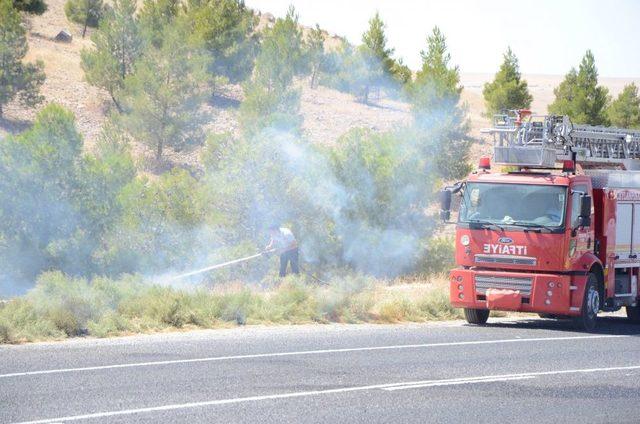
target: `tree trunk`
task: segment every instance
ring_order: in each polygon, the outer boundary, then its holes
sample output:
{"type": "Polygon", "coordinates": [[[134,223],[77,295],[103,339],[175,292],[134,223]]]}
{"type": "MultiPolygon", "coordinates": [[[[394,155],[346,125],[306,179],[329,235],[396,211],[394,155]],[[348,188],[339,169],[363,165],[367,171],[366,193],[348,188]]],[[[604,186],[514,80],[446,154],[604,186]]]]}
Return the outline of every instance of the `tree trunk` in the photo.
{"type": "Polygon", "coordinates": [[[0,104],[0,120],[3,116],[3,107],[1,103],[0,104]]]}
{"type": "Polygon", "coordinates": [[[110,93],[110,95],[118,111],[118,112],[122,113],[123,111],[121,106],[116,99],[113,93],[110,93]]]}
{"type": "Polygon", "coordinates": [[[156,160],[159,162],[161,158],[163,150],[163,141],[159,139],[156,152],[156,160]]]}
{"type": "Polygon", "coordinates": [[[317,70],[318,69],[314,66],[312,70],[310,85],[310,89],[311,87],[312,89],[316,87],[317,70]]]}
{"type": "Polygon", "coordinates": [[[88,15],[87,18],[85,18],[83,30],[82,34],[82,38],[85,38],[88,22],[88,15]]]}

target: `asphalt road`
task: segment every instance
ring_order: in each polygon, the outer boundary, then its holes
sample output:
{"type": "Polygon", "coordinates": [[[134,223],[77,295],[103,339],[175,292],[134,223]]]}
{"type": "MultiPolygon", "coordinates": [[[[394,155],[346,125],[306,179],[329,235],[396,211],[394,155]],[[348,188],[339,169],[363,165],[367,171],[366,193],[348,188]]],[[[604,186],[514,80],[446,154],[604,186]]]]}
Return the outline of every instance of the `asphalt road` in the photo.
{"type": "Polygon", "coordinates": [[[181,422],[185,423],[388,422],[504,422],[567,423],[640,422],[640,326],[633,326],[618,318],[608,318],[592,334],[574,332],[569,323],[546,320],[493,320],[488,327],[472,327],[461,323],[384,326],[311,326],[276,328],[250,328],[132,337],[108,340],[73,340],[69,342],[0,347],[0,423],[8,422],[181,422]]]}

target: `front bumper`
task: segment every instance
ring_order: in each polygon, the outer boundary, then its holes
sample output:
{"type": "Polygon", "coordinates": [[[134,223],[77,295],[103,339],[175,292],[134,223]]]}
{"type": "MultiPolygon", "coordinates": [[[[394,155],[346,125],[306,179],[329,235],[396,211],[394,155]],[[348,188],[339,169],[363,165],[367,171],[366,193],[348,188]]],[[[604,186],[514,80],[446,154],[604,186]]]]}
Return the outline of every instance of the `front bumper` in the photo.
{"type": "Polygon", "coordinates": [[[450,277],[450,301],[453,307],[463,308],[500,310],[568,315],[578,315],[580,311],[584,277],[545,273],[500,272],[492,270],[462,269],[451,270],[450,277]]]}

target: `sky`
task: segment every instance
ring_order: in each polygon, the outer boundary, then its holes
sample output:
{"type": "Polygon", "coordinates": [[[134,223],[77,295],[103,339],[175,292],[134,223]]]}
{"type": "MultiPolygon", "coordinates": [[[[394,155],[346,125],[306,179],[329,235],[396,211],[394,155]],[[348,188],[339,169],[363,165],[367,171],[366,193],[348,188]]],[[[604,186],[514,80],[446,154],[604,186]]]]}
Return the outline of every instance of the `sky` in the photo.
{"type": "Polygon", "coordinates": [[[459,65],[462,73],[495,73],[501,62],[504,51],[510,46],[519,59],[522,73],[530,74],[565,75],[573,65],[577,67],[586,50],[592,49],[600,75],[604,77],[640,77],[640,1],[636,0],[543,0],[539,1],[409,0],[244,0],[247,6],[279,17],[284,16],[289,5],[293,5],[299,16],[300,23],[307,26],[318,24],[329,32],[344,36],[352,43],[360,44],[362,34],[367,28],[369,19],[378,11],[387,26],[388,45],[395,49],[395,56],[400,57],[414,70],[420,67],[420,51],[426,47],[426,37],[436,24],[445,34],[452,57],[452,64],[459,65]]]}

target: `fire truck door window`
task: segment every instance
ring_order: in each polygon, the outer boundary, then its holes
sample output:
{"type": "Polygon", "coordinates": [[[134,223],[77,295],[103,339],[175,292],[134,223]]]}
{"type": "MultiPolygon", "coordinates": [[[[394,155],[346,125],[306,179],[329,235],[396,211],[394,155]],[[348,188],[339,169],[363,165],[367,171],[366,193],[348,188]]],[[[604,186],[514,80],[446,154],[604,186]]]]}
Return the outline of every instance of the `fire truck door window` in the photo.
{"type": "Polygon", "coordinates": [[[616,242],[615,249],[616,255],[620,255],[620,258],[628,259],[628,256],[631,252],[631,244],[632,212],[633,208],[631,203],[618,203],[617,207],[616,226],[616,242]]]}
{"type": "MultiPolygon", "coordinates": [[[[571,228],[574,229],[578,227],[579,223],[579,219],[581,198],[582,197],[580,193],[573,193],[571,196],[571,228]]],[[[578,192],[587,193],[587,187],[583,185],[577,185],[572,188],[578,192]]]]}

